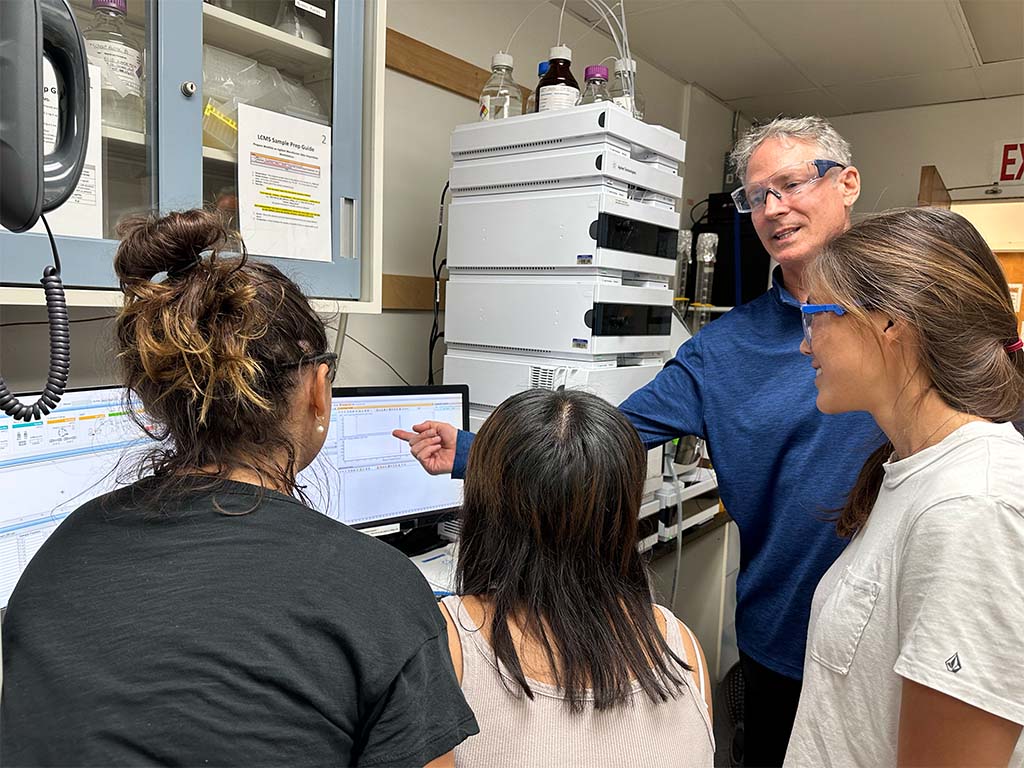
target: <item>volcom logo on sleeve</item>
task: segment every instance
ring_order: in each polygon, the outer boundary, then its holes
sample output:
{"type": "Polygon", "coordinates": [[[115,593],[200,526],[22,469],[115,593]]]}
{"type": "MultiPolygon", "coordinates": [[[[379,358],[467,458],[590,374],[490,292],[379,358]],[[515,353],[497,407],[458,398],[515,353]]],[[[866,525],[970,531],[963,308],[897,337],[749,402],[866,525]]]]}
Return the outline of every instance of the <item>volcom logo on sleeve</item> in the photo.
{"type": "Polygon", "coordinates": [[[947,670],[954,673],[958,673],[962,668],[958,655],[958,653],[955,653],[945,661],[945,666],[947,670]]]}

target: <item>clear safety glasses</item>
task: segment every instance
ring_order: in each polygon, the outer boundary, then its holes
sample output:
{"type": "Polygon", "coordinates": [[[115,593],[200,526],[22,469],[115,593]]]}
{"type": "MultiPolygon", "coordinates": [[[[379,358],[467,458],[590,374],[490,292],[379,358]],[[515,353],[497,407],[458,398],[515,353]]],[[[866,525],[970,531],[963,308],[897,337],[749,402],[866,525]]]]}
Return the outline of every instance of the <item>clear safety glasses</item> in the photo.
{"type": "Polygon", "coordinates": [[[832,313],[838,316],[845,315],[847,310],[837,304],[804,304],[800,306],[804,338],[809,348],[812,346],[812,329],[815,316],[825,313],[832,313]]]}
{"type": "Polygon", "coordinates": [[[772,195],[781,202],[789,198],[798,196],[819,181],[831,168],[844,168],[848,166],[835,161],[818,159],[794,164],[780,169],[766,180],[746,185],[733,191],[731,196],[738,211],[746,213],[761,209],[765,206],[768,195],[772,195]]]}

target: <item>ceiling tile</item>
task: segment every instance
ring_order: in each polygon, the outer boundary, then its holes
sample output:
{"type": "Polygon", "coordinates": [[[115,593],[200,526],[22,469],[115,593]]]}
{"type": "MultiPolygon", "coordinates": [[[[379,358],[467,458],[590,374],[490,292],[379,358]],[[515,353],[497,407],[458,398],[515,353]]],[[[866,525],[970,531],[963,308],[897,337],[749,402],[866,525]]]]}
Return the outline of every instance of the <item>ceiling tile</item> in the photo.
{"type": "Polygon", "coordinates": [[[1014,61],[1010,61],[984,65],[975,72],[985,97],[992,98],[1024,94],[1024,58],[1014,61]]]}
{"type": "Polygon", "coordinates": [[[848,107],[850,112],[865,112],[984,98],[984,94],[971,68],[943,72],[829,87],[828,92],[848,107]]]}
{"type": "Polygon", "coordinates": [[[850,83],[973,66],[972,53],[966,49],[944,0],[815,0],[732,0],[755,29],[783,55],[818,85],[850,83]]]}
{"type": "Polygon", "coordinates": [[[724,100],[755,95],[769,87],[774,91],[791,91],[809,89],[814,86],[733,12],[726,2],[676,2],[672,6],[627,16],[631,49],[672,76],[697,84],[717,97],[724,100]]]}
{"type": "Polygon", "coordinates": [[[758,96],[754,97],[730,100],[729,105],[752,119],[763,120],[771,119],[781,114],[789,116],[809,115],[813,114],[828,116],[845,113],[849,111],[833,96],[823,90],[815,89],[803,91],[758,96]]]}
{"type": "Polygon", "coordinates": [[[1019,0],[959,0],[968,24],[983,61],[988,63],[1005,61],[1024,58],[1024,3],[1019,0]]]}

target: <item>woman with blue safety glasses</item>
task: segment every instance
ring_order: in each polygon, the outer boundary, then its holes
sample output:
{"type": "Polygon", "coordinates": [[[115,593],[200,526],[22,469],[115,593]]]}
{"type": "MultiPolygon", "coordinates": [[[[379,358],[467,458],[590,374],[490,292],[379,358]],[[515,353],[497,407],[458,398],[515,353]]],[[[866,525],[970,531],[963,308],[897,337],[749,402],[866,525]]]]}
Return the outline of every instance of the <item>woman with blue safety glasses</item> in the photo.
{"type": "Polygon", "coordinates": [[[824,313],[830,313],[840,316],[846,314],[846,310],[837,304],[815,304],[809,303],[801,306],[801,310],[804,338],[809,350],[812,343],[812,330],[814,318],[824,313]]]}
{"type": "Polygon", "coordinates": [[[833,241],[810,267],[807,277],[811,296],[822,303],[802,306],[805,339],[802,347],[816,373],[817,405],[825,413],[869,411],[890,441],[869,458],[837,519],[837,533],[853,540],[818,584],[812,603],[802,695],[785,763],[800,766],[965,765],[1024,765],[1024,657],[1019,650],[1024,609],[1024,439],[1013,426],[1024,406],[1024,342],[1006,281],[995,256],[971,224],[949,210],[921,208],[889,212],[860,223],[833,241]]]}

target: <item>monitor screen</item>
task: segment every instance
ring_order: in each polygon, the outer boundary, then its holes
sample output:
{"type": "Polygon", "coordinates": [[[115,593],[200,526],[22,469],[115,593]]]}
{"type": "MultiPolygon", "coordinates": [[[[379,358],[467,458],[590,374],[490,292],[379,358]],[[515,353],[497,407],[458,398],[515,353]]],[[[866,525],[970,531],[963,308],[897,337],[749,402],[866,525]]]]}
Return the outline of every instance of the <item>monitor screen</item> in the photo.
{"type": "Polygon", "coordinates": [[[429,387],[392,387],[336,388],[333,392],[330,426],[324,447],[317,460],[298,477],[314,508],[351,526],[363,528],[417,518],[437,516],[457,509],[461,505],[462,481],[447,476],[432,476],[426,473],[411,454],[407,444],[391,435],[394,429],[411,430],[412,425],[428,420],[445,421],[465,430],[468,423],[468,388],[463,384],[429,387]]]}
{"type": "MultiPolygon", "coordinates": [[[[133,469],[133,451],[140,451],[152,443],[125,410],[123,387],[68,390],[55,411],[35,422],[20,422],[0,413],[0,574],[0,608],[5,606],[25,566],[49,535],[78,506],[118,487],[119,468],[133,469]]],[[[314,509],[354,527],[365,527],[442,514],[460,506],[462,482],[446,476],[428,476],[411,455],[407,444],[391,436],[391,431],[427,420],[441,420],[465,429],[468,422],[468,389],[464,386],[334,389],[329,433],[321,454],[299,477],[314,509]]]]}
{"type": "MultiPolygon", "coordinates": [[[[61,521],[84,502],[116,488],[119,462],[130,455],[132,447],[141,447],[151,442],[130,417],[124,403],[124,389],[118,388],[68,390],[54,411],[36,421],[22,422],[0,414],[0,538],[0,606],[5,606],[18,579],[30,559],[61,521]]],[[[38,395],[25,395],[26,402],[38,395]]]]}

